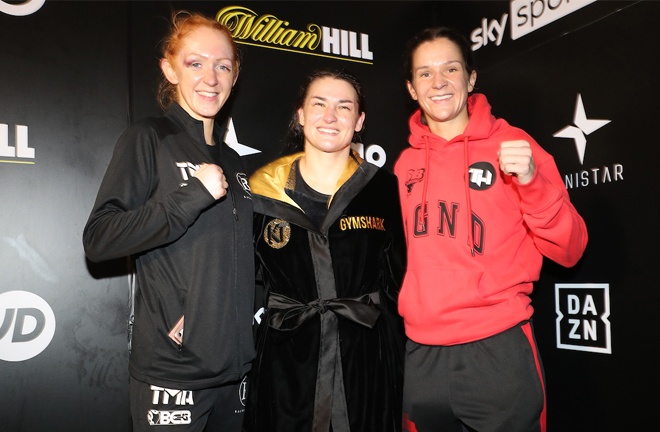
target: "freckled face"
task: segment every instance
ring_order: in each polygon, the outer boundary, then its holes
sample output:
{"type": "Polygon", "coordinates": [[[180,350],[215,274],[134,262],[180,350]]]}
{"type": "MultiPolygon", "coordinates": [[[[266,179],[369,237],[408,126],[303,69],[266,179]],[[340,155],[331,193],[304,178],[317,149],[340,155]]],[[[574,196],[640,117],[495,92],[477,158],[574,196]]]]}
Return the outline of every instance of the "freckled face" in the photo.
{"type": "Polygon", "coordinates": [[[414,51],[412,59],[412,81],[407,81],[407,87],[412,98],[417,101],[426,119],[431,131],[439,135],[446,135],[449,130],[455,136],[463,132],[469,120],[467,109],[467,101],[469,92],[473,90],[477,72],[473,71],[469,76],[466,70],[462,54],[456,44],[446,38],[439,38],[422,44],[414,51]]]}
{"type": "Polygon", "coordinates": [[[361,131],[365,115],[359,109],[356,92],[352,85],[341,79],[326,77],[315,80],[309,87],[306,98],[302,107],[298,109],[299,122],[303,129],[306,151],[317,151],[327,153],[349,151],[354,132],[361,131]]]}
{"type": "Polygon", "coordinates": [[[171,59],[162,59],[161,67],[166,77],[177,89],[177,101],[192,117],[198,120],[213,119],[221,109],[228,98],[237,78],[237,73],[231,43],[223,33],[217,30],[205,27],[201,27],[188,34],[184,39],[180,51],[171,59]]]}

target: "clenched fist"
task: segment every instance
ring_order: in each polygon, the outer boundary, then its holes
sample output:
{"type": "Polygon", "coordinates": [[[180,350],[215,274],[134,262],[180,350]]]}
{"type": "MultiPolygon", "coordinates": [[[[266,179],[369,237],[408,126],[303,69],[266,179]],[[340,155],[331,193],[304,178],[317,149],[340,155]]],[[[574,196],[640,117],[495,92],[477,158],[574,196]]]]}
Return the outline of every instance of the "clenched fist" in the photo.
{"type": "Polygon", "coordinates": [[[227,194],[227,190],[229,186],[222,169],[218,165],[202,163],[197,171],[193,175],[193,177],[198,178],[215,199],[219,199],[227,194]]]}
{"type": "Polygon", "coordinates": [[[520,184],[527,184],[532,178],[535,171],[535,165],[530,144],[524,140],[517,140],[515,141],[508,141],[502,142],[498,153],[501,170],[507,175],[516,175],[520,184]]]}

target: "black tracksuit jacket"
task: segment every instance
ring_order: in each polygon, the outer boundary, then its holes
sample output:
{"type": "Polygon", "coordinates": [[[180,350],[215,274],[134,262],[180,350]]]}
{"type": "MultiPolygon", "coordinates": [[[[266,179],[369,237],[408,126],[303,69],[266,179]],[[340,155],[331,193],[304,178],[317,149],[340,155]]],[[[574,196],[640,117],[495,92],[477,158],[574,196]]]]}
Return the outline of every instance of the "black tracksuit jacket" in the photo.
{"type": "MultiPolygon", "coordinates": [[[[216,201],[199,180],[191,176],[200,163],[216,163],[205,143],[202,123],[191,117],[175,102],[162,117],[145,119],[129,127],[119,139],[83,234],[86,255],[93,262],[128,256],[135,260],[137,287],[134,300],[135,318],[129,367],[132,377],[140,381],[165,387],[195,390],[238,381],[249,371],[254,355],[252,324],[254,297],[254,258],[251,238],[253,208],[244,166],[239,156],[224,143],[220,147],[219,163],[230,185],[228,195],[216,201]],[[183,314],[185,320],[182,345],[178,344],[167,335],[183,314]]],[[[217,125],[214,132],[215,142],[222,143],[217,125]]]]}

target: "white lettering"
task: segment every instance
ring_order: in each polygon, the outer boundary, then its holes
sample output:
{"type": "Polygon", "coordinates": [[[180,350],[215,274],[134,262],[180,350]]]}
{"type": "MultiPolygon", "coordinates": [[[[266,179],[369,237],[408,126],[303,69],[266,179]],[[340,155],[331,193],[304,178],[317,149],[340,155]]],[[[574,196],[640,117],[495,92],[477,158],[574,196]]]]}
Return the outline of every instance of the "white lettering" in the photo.
{"type": "Polygon", "coordinates": [[[572,339],[581,339],[579,334],[578,336],[577,331],[577,330],[579,326],[580,322],[578,319],[568,319],[568,323],[573,325],[569,333],[569,338],[572,339]]]}
{"type": "Polygon", "coordinates": [[[614,163],[611,167],[605,166],[602,168],[592,168],[574,173],[565,175],[564,179],[566,188],[570,189],[614,182],[624,180],[623,173],[623,164],[614,163]]]}
{"type": "Polygon", "coordinates": [[[369,60],[373,60],[373,54],[374,53],[369,50],[369,36],[368,34],[364,34],[360,33],[361,39],[361,51],[362,59],[369,60]]]}
{"type": "Polygon", "coordinates": [[[496,47],[501,44],[504,34],[508,17],[506,13],[501,16],[500,20],[492,20],[489,22],[486,18],[482,18],[481,26],[473,30],[470,36],[472,44],[471,49],[475,51],[486,45],[490,42],[495,42],[496,47]]]}
{"type": "Polygon", "coordinates": [[[589,320],[569,319],[568,322],[573,325],[569,333],[569,338],[577,340],[592,340],[597,341],[597,325],[596,320],[589,320]],[[582,335],[580,335],[578,331],[580,327],[580,324],[582,324],[582,335]]]}
{"type": "Polygon", "coordinates": [[[348,31],[344,30],[340,30],[341,40],[341,55],[346,56],[350,55],[349,54],[348,43],[349,43],[348,36],[348,31]]]}
{"type": "Polygon", "coordinates": [[[568,295],[567,298],[567,312],[572,315],[576,314],[579,312],[580,304],[579,297],[576,295],[568,295]]]}
{"type": "Polygon", "coordinates": [[[322,27],[322,52],[360,59],[373,60],[373,53],[369,49],[369,35],[360,33],[360,37],[358,39],[358,33],[351,31],[326,27],[322,27]]]}
{"type": "Polygon", "coordinates": [[[567,310],[568,314],[573,315],[579,314],[584,315],[590,314],[593,315],[598,315],[597,309],[592,295],[587,295],[584,300],[584,305],[585,306],[581,307],[581,302],[578,296],[570,293],[567,297],[567,310]]]}
{"type": "Polygon", "coordinates": [[[583,326],[584,330],[583,334],[585,340],[594,340],[594,341],[598,340],[597,335],[597,325],[595,320],[583,320],[583,326]]]}
{"type": "Polygon", "coordinates": [[[588,315],[586,314],[597,315],[597,311],[593,297],[589,295],[585,298],[585,302],[584,307],[582,311],[582,315],[588,315]]]}
{"type": "Polygon", "coordinates": [[[511,24],[511,38],[515,40],[576,11],[596,1],[597,0],[581,0],[577,1],[565,0],[512,0],[510,3],[510,13],[512,17],[511,24]]]}
{"type": "Polygon", "coordinates": [[[34,159],[35,155],[35,151],[33,148],[29,148],[28,143],[28,127],[23,125],[16,125],[15,130],[15,146],[10,146],[9,143],[8,124],[0,124],[0,157],[13,157],[34,159]]]}
{"type": "Polygon", "coordinates": [[[368,162],[380,167],[384,166],[387,159],[386,151],[380,146],[376,144],[369,145],[366,149],[366,153],[363,143],[352,143],[351,146],[352,149],[358,152],[359,155],[368,162]]]}
{"type": "Polygon", "coordinates": [[[194,405],[193,392],[188,390],[167,389],[159,386],[151,385],[150,388],[153,392],[152,397],[152,404],[156,405],[161,404],[166,404],[170,403],[170,397],[174,400],[174,405],[194,405]]]}
{"type": "Polygon", "coordinates": [[[341,37],[340,34],[340,30],[326,27],[322,27],[323,34],[322,39],[322,51],[328,53],[332,53],[338,55],[340,54],[340,41],[341,37]]]}
{"type": "Polygon", "coordinates": [[[24,291],[10,291],[0,294],[0,360],[9,361],[23,361],[34,357],[44,351],[53,338],[56,326],[54,313],[47,302],[37,295],[24,291]]]}
{"type": "Polygon", "coordinates": [[[184,181],[190,180],[188,179],[193,176],[195,172],[199,167],[189,162],[177,162],[176,165],[180,170],[181,176],[184,181]]]}
{"type": "Polygon", "coordinates": [[[483,183],[490,185],[492,184],[492,172],[474,168],[469,169],[470,175],[470,182],[477,184],[478,186],[482,186],[483,183]]]}

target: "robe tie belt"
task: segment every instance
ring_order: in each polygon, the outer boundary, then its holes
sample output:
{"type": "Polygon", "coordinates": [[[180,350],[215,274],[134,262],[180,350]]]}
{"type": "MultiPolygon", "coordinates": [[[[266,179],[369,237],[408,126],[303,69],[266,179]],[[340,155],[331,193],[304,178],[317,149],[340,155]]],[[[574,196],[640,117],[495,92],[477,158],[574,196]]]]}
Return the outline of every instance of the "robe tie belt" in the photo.
{"type": "Polygon", "coordinates": [[[269,294],[268,307],[271,311],[268,326],[278,330],[292,330],[297,328],[317,314],[323,314],[328,311],[372,329],[380,314],[380,310],[376,307],[380,304],[379,292],[375,291],[358,297],[349,298],[317,299],[306,304],[277,293],[269,294]]]}
{"type": "Polygon", "coordinates": [[[270,317],[268,323],[271,328],[282,331],[296,330],[310,319],[318,314],[320,321],[320,346],[314,405],[312,432],[326,432],[331,428],[337,432],[350,431],[344,385],[338,329],[338,316],[372,329],[381,313],[378,307],[380,303],[379,291],[359,296],[360,297],[345,298],[317,299],[306,304],[276,293],[270,293],[268,304],[270,317]],[[327,311],[334,312],[327,315],[327,311]]]}

